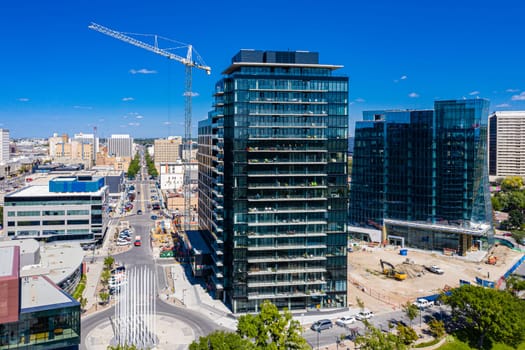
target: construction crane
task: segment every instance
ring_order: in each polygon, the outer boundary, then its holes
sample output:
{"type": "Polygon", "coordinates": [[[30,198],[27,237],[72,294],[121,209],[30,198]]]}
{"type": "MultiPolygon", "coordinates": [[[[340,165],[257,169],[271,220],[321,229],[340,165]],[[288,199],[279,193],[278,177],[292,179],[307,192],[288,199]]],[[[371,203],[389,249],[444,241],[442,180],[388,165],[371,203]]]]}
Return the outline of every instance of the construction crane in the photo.
{"type": "MultiPolygon", "coordinates": [[[[183,180],[184,202],[184,231],[190,230],[191,210],[191,164],[192,138],[192,84],[192,69],[195,68],[205,71],[209,76],[211,73],[211,68],[206,65],[198,53],[194,50],[192,45],[186,44],[177,48],[187,48],[187,52],[186,57],[179,56],[169,51],[158,47],[158,39],[163,37],[152,35],[154,38],[154,45],[143,42],[129,36],[124,33],[116,31],[95,23],[91,23],[88,28],[136,46],[181,63],[185,66],[185,130],[183,146],[183,157],[184,171],[183,180]],[[195,60],[192,56],[195,52],[195,60]]],[[[163,38],[170,41],[169,39],[163,38]]]]}

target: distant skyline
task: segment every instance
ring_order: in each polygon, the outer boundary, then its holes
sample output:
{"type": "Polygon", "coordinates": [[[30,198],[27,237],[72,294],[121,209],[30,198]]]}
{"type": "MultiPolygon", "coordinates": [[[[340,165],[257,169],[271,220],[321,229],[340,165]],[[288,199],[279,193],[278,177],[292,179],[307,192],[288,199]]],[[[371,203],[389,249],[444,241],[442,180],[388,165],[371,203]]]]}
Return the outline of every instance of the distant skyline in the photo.
{"type": "MultiPolygon", "coordinates": [[[[211,77],[196,69],[193,74],[193,137],[197,135],[197,123],[211,111],[213,86],[241,48],[268,50],[303,50],[320,52],[320,63],[344,65],[337,73],[350,77],[349,109],[351,136],[356,120],[361,120],[362,110],[432,108],[435,99],[486,98],[490,100],[490,110],[525,110],[525,69],[523,65],[525,46],[522,25],[525,3],[518,0],[491,2],[447,0],[427,3],[420,1],[281,1],[271,0],[256,3],[243,1],[202,1],[197,3],[170,1],[55,1],[8,1],[0,3],[1,56],[2,70],[0,81],[0,128],[8,128],[12,138],[33,137],[49,137],[54,133],[92,133],[95,126],[99,137],[108,137],[112,134],[129,134],[135,138],[183,135],[184,99],[184,67],[178,63],[88,29],[89,23],[94,22],[121,32],[149,33],[192,44],[212,70],[211,77]]],[[[137,39],[153,43],[151,36],[133,36],[137,39]]],[[[160,48],[170,48],[169,43],[160,41],[160,48]]],[[[185,50],[173,51],[184,57],[185,50]]]]}

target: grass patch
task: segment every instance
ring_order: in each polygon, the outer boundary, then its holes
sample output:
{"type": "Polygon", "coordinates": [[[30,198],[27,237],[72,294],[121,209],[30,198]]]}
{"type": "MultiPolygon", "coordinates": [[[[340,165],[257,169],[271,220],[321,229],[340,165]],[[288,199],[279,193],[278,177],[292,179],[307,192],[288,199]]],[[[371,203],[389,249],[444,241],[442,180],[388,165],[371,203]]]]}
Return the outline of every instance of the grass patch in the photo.
{"type": "Polygon", "coordinates": [[[427,342],[419,343],[413,346],[415,348],[423,348],[431,346],[436,344],[443,338],[437,338],[427,342]]]}
{"type": "Polygon", "coordinates": [[[87,276],[83,274],[79,283],[75,289],[72,295],[73,298],[77,300],[81,297],[84,290],[86,286],[87,278],[87,276]]]}
{"type": "MultiPolygon", "coordinates": [[[[447,336],[447,341],[444,345],[438,348],[438,350],[474,350],[478,348],[471,347],[466,343],[451,336],[447,336]]],[[[513,350],[514,348],[508,345],[500,343],[492,344],[491,350],[513,350]]],[[[517,348],[517,350],[525,350],[525,342],[520,344],[517,348]]]]}

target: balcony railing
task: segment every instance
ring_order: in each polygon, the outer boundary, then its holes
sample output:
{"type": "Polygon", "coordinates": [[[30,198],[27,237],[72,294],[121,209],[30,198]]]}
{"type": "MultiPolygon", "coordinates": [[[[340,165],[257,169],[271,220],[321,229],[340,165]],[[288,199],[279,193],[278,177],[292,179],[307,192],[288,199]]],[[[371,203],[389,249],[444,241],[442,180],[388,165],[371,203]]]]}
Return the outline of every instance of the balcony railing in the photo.
{"type": "Polygon", "coordinates": [[[324,220],[299,220],[295,221],[291,220],[247,220],[248,227],[267,226],[282,226],[295,225],[299,226],[300,225],[326,225],[328,221],[324,220]]]}
{"type": "Polygon", "coordinates": [[[258,196],[248,196],[248,202],[254,202],[261,201],[259,202],[268,201],[306,201],[327,200],[327,197],[322,195],[315,196],[309,195],[310,196],[302,195],[281,195],[277,194],[265,196],[262,195],[258,196]]]}
{"type": "Polygon", "coordinates": [[[281,233],[264,233],[248,232],[247,236],[250,239],[255,239],[276,238],[282,238],[305,237],[324,237],[327,235],[326,232],[301,232],[295,233],[295,230],[291,230],[281,233]]]}
{"type": "Polygon", "coordinates": [[[262,282],[248,282],[247,284],[248,288],[261,287],[283,286],[296,285],[323,285],[327,283],[323,280],[307,280],[301,279],[303,280],[278,281],[262,282]]]}
{"type": "Polygon", "coordinates": [[[275,269],[271,268],[263,269],[250,269],[248,272],[248,276],[267,275],[291,274],[294,273],[323,273],[327,271],[326,268],[318,267],[313,268],[303,267],[305,268],[287,269],[275,269]]]}
{"type": "Polygon", "coordinates": [[[251,245],[247,247],[248,251],[256,251],[277,250],[300,249],[324,249],[327,247],[326,244],[317,244],[313,245],[297,244],[287,245],[279,244],[275,244],[273,245],[263,245],[259,246],[251,245]]]}
{"type": "Polygon", "coordinates": [[[325,255],[314,255],[306,253],[302,255],[295,255],[291,256],[289,255],[283,256],[275,255],[277,256],[259,257],[248,258],[247,261],[249,263],[255,263],[274,262],[278,262],[301,261],[323,261],[327,259],[325,255]]]}

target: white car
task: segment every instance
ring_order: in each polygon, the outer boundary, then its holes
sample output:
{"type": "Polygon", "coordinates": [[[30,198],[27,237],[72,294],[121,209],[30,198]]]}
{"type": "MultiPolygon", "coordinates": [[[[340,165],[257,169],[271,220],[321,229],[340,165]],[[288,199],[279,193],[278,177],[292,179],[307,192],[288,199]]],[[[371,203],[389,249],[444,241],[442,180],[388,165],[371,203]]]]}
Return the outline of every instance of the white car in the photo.
{"type": "Polygon", "coordinates": [[[434,304],[434,302],[433,301],[429,301],[425,299],[418,299],[412,304],[414,305],[420,309],[422,309],[433,306],[434,304]]]}
{"type": "Polygon", "coordinates": [[[366,310],[360,312],[355,316],[356,320],[358,320],[360,321],[372,318],[374,315],[372,311],[368,311],[366,310]]]}
{"type": "Polygon", "coordinates": [[[344,327],[351,324],[355,322],[356,320],[354,317],[350,316],[344,316],[340,318],[334,323],[339,326],[344,327]]]}
{"type": "Polygon", "coordinates": [[[433,265],[427,268],[428,270],[429,271],[436,274],[444,274],[444,272],[440,267],[436,265],[433,265]]]}
{"type": "Polygon", "coordinates": [[[124,240],[120,241],[122,240],[118,240],[116,245],[118,246],[122,246],[131,245],[131,241],[124,240]]]}

